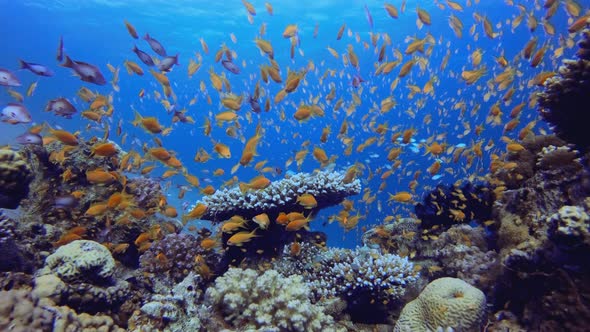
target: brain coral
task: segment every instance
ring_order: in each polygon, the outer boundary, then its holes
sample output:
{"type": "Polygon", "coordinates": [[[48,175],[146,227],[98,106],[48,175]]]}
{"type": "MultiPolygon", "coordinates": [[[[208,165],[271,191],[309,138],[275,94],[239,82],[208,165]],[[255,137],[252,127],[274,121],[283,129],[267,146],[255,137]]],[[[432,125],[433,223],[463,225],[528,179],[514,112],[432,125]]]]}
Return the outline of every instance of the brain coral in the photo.
{"type": "Polygon", "coordinates": [[[441,328],[445,330],[449,328],[455,331],[480,331],[480,327],[486,312],[486,299],[484,293],[460,279],[447,277],[437,279],[428,284],[418,297],[405,306],[394,328],[394,332],[417,332],[436,331],[441,328]]]}
{"type": "Polygon", "coordinates": [[[68,281],[77,281],[102,282],[107,281],[112,277],[115,266],[115,262],[108,249],[97,242],[86,240],[77,240],[61,247],[46,259],[46,267],[63,280],[68,281]]]}

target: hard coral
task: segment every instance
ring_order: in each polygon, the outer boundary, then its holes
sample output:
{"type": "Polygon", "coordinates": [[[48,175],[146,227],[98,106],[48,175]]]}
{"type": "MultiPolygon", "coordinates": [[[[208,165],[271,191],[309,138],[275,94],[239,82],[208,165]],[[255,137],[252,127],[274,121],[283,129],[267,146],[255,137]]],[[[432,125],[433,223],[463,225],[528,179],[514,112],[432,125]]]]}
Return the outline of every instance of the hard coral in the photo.
{"type": "Polygon", "coordinates": [[[268,331],[334,331],[334,322],[331,316],[324,314],[323,307],[311,303],[309,298],[310,294],[310,289],[303,281],[301,276],[294,275],[287,277],[280,274],[274,270],[269,270],[260,275],[256,270],[246,269],[230,268],[224,275],[216,280],[215,285],[207,290],[205,297],[205,305],[211,306],[215,313],[223,316],[225,321],[232,327],[240,330],[257,329],[268,331]]]}
{"type": "Polygon", "coordinates": [[[22,199],[26,197],[29,191],[29,185],[32,180],[32,174],[27,162],[22,155],[14,151],[6,149],[0,149],[0,208],[14,209],[18,207],[22,199]]]}
{"type": "Polygon", "coordinates": [[[415,207],[416,214],[421,221],[420,228],[425,229],[437,228],[443,230],[457,223],[468,223],[472,221],[477,221],[481,223],[490,219],[494,197],[491,186],[487,183],[479,184],[474,184],[470,182],[466,182],[461,185],[457,184],[450,186],[439,185],[433,190],[425,195],[423,203],[418,203],[415,207]]]}
{"type": "Polygon", "coordinates": [[[219,266],[220,256],[213,250],[206,250],[200,245],[202,238],[187,234],[169,234],[159,241],[154,243],[140,258],[140,265],[143,270],[151,274],[160,281],[170,285],[180,282],[192,271],[199,273],[203,278],[200,280],[204,283],[212,278],[215,274],[220,273],[223,268],[219,266]]]}
{"type": "Polygon", "coordinates": [[[65,281],[71,282],[76,281],[82,281],[94,283],[108,283],[113,275],[115,264],[114,260],[107,248],[97,242],[86,240],[77,240],[61,247],[46,259],[46,267],[53,273],[65,281]]]}
{"type": "Polygon", "coordinates": [[[347,313],[351,314],[353,321],[367,322],[366,318],[370,316],[378,322],[385,322],[390,309],[398,305],[408,289],[413,287],[418,280],[418,274],[410,261],[393,254],[382,254],[378,250],[367,247],[361,247],[353,250],[334,248],[325,249],[308,243],[302,243],[300,254],[292,257],[286,247],[283,258],[275,263],[275,267],[284,274],[301,274],[313,293],[317,301],[322,298],[339,297],[348,302],[347,313]],[[372,311],[370,315],[365,315],[368,311],[372,311]]]}
{"type": "Polygon", "coordinates": [[[311,210],[317,210],[340,203],[345,197],[358,194],[362,187],[358,179],[346,184],[344,180],[345,173],[323,171],[315,173],[299,173],[285,179],[272,182],[267,188],[259,190],[252,190],[242,193],[238,187],[221,189],[217,191],[212,195],[204,197],[200,203],[208,207],[202,219],[216,221],[216,222],[226,220],[235,215],[240,215],[247,219],[251,218],[263,212],[276,215],[281,211],[292,211],[303,210],[297,201],[297,196],[306,193],[313,195],[317,201],[317,207],[311,210]]]}
{"type": "Polygon", "coordinates": [[[439,278],[429,283],[416,299],[405,306],[394,328],[394,332],[422,332],[452,329],[454,331],[480,331],[486,314],[486,297],[480,290],[457,278],[439,278]]]}
{"type": "Polygon", "coordinates": [[[52,302],[44,297],[40,299],[33,296],[25,289],[21,290],[0,291],[0,326],[0,330],[5,331],[53,331],[57,332],[74,331],[86,332],[97,331],[125,331],[115,325],[112,318],[102,315],[89,315],[85,313],[79,314],[66,306],[57,306],[52,302]]]}

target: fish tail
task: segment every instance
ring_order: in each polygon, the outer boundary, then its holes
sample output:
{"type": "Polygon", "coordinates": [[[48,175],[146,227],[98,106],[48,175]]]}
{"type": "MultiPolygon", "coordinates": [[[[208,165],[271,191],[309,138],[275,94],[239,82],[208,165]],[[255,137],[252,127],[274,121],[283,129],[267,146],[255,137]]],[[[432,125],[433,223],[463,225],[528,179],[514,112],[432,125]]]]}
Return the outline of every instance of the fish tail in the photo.
{"type": "Polygon", "coordinates": [[[137,52],[138,50],[137,46],[135,44],[132,49],[132,52],[137,52]]]}
{"type": "Polygon", "coordinates": [[[246,193],[249,188],[248,184],[244,183],[239,183],[239,188],[242,193],[246,193]]]}
{"type": "Polygon", "coordinates": [[[141,122],[142,118],[140,114],[136,111],[135,112],[135,117],[133,121],[132,120],[132,125],[137,127],[141,122]]]}
{"type": "Polygon", "coordinates": [[[145,40],[149,41],[150,39],[149,33],[146,33],[144,37],[142,38],[145,40]]]}
{"type": "Polygon", "coordinates": [[[67,54],[65,57],[65,61],[61,66],[69,68],[72,68],[73,66],[73,62],[69,56],[67,54]]]}
{"type": "Polygon", "coordinates": [[[20,67],[18,68],[23,69],[29,68],[28,67],[28,66],[26,62],[21,59],[19,59],[19,63],[20,67]]]}

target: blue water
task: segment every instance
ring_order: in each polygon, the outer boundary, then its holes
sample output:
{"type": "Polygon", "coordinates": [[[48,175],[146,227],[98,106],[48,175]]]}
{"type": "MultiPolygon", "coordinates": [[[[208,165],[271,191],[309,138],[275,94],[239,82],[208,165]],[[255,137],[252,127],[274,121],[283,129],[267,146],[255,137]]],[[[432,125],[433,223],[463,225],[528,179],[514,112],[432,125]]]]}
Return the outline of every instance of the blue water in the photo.
{"type": "MultiPolygon", "coordinates": [[[[448,184],[457,180],[487,174],[491,154],[501,154],[506,148],[500,139],[511,108],[526,101],[538,87],[527,87],[528,81],[542,71],[554,70],[561,59],[552,55],[562,39],[567,39],[568,15],[562,7],[550,21],[558,32],[550,37],[540,24],[534,33],[527,28],[526,20],[512,32],[508,21],[518,16],[520,10],[501,1],[483,1],[466,8],[454,14],[464,22],[463,37],[458,39],[448,25],[449,8],[441,9],[430,1],[420,1],[419,6],[431,14],[433,25],[417,28],[416,1],[408,1],[406,11],[396,20],[388,16],[381,1],[272,1],[274,16],[266,12],[263,1],[252,1],[257,11],[250,25],[242,1],[119,1],[113,0],[81,1],[1,1],[0,20],[2,27],[0,66],[15,71],[23,84],[17,91],[24,94],[30,83],[39,81],[35,94],[24,101],[36,123],[46,123],[74,132],[80,130],[83,137],[103,136],[102,127],[77,115],[69,120],[42,111],[47,101],[61,96],[71,99],[80,112],[88,106],[75,95],[82,85],[101,94],[113,96],[115,111],[109,122],[111,140],[121,143],[115,132],[118,121],[123,119],[123,132],[128,135],[124,149],[140,151],[143,143],[154,146],[151,135],[131,124],[134,108],[144,116],[157,116],[165,127],[171,126],[171,116],[154,97],[154,91],[162,92],[158,83],[143,64],[144,76],[129,76],[122,65],[126,59],[141,63],[131,49],[134,45],[155,56],[144,39],[134,40],[128,33],[122,21],[128,20],[142,37],[146,32],[162,43],[169,54],[179,53],[180,65],[168,74],[180,109],[185,108],[196,121],[194,125],[177,123],[169,136],[159,136],[167,149],[173,150],[190,173],[198,176],[203,185],[210,182],[215,188],[231,178],[230,168],[238,162],[244,143],[225,134],[226,128],[214,125],[210,137],[204,136],[202,127],[206,117],[215,123],[213,115],[223,110],[218,93],[211,85],[208,72],[212,68],[229,79],[233,93],[248,96],[260,78],[259,66],[270,64],[266,57],[257,49],[253,41],[259,34],[261,24],[266,24],[266,34],[262,37],[272,43],[283,80],[287,77],[287,68],[300,71],[313,61],[316,68],[297,89],[276,106],[272,100],[284,84],[261,83],[262,88],[272,104],[270,112],[252,115],[252,124],[245,119],[250,107],[245,103],[240,111],[239,134],[246,139],[252,137],[257,123],[262,123],[265,133],[259,148],[259,154],[247,168],[241,167],[236,174],[242,182],[258,174],[252,167],[256,162],[267,159],[267,165],[297,172],[295,162],[287,169],[284,164],[308,140],[310,151],[300,171],[309,172],[320,167],[311,154],[314,146],[322,147],[329,156],[337,155],[335,169],[342,170],[358,161],[366,167],[362,176],[363,188],[377,197],[370,205],[362,201],[363,194],[353,197],[355,209],[365,217],[356,229],[346,233],[335,223],[323,227],[329,216],[338,212],[338,206],[319,213],[311,228],[329,233],[329,245],[351,247],[357,245],[363,227],[379,223],[388,215],[408,216],[414,211],[411,204],[387,204],[388,194],[406,190],[416,171],[421,171],[415,193],[416,201],[439,181],[448,184]],[[424,38],[430,32],[436,41],[430,56],[415,54],[428,60],[424,72],[416,64],[410,74],[401,80],[393,92],[390,87],[402,64],[412,58],[407,55],[389,75],[374,76],[378,50],[384,42],[380,37],[376,49],[371,44],[370,31],[389,35],[393,44],[387,47],[386,61],[394,61],[393,49],[406,50],[408,37],[424,38]],[[492,140],[495,145],[468,168],[464,157],[454,164],[450,155],[443,154],[440,180],[432,180],[426,169],[435,161],[435,156],[427,155],[420,141],[441,133],[448,147],[463,143],[469,148],[482,140],[485,147],[492,140]],[[84,83],[56,63],[55,54],[60,35],[64,38],[65,52],[73,59],[97,65],[109,82],[112,77],[106,63],[120,68],[120,92],[114,92],[111,85],[100,86],[84,83]],[[483,96],[491,90],[487,82],[504,70],[494,61],[502,52],[518,73],[512,85],[517,90],[508,105],[501,102],[505,91],[494,91],[487,102],[483,96]],[[411,145],[402,147],[401,166],[387,179],[384,191],[378,191],[381,174],[394,164],[386,159],[389,149],[400,145],[391,141],[391,134],[411,128],[416,129],[414,151],[411,145]],[[548,44],[549,48],[541,64],[532,69],[526,59],[513,60],[532,36],[539,36],[538,46],[548,44]],[[479,47],[483,52],[482,64],[487,66],[487,74],[475,84],[468,85],[460,79],[461,71],[473,69],[468,56],[479,47]],[[233,75],[214,61],[214,55],[223,43],[236,52],[241,74],[233,75]],[[327,115],[299,123],[292,118],[295,110],[300,103],[310,104],[316,96],[327,115]],[[57,73],[53,78],[38,77],[29,72],[16,70],[19,59],[48,65],[57,73]],[[372,145],[356,154],[356,147],[370,137],[381,137],[372,129],[386,122],[397,130],[385,133],[382,143],[372,145]],[[280,36],[288,24],[298,24],[300,43],[293,60],[289,56],[290,41],[280,36]],[[348,137],[354,139],[353,155],[344,156],[345,146],[336,135],[344,119],[349,123],[348,137]],[[408,83],[422,88],[434,75],[438,78],[433,95],[419,94],[409,99],[408,83]],[[481,23],[475,23],[473,13],[485,14],[493,24],[496,38],[486,38],[481,23]],[[484,124],[490,108],[497,101],[501,103],[502,125],[484,124]],[[351,44],[360,61],[359,70],[343,64],[341,58],[351,44]],[[216,141],[229,145],[232,155],[230,159],[217,158],[212,148],[216,141]],[[203,58],[200,70],[189,80],[187,73],[189,59],[197,59],[196,52],[203,58]],[[387,114],[379,114],[379,103],[390,95],[398,104],[387,114]],[[196,151],[202,147],[215,158],[204,164],[192,161],[196,151]],[[351,105],[353,92],[363,101],[349,117],[344,111],[351,105]],[[319,141],[321,130],[329,124],[332,131],[326,144],[319,141]],[[351,85],[353,75],[360,75],[365,81],[360,90],[351,85]],[[444,72],[438,68],[448,49],[452,54],[444,72]],[[336,98],[329,104],[325,99],[332,84],[336,89],[336,98]],[[364,8],[365,2],[372,15],[375,28],[369,27],[364,8]],[[461,100],[467,104],[464,114],[452,107],[461,100]],[[225,176],[215,178],[211,172],[219,167],[225,170],[225,176]],[[337,31],[344,22],[346,29],[342,39],[336,40],[337,31]],[[344,103],[338,112],[333,112],[334,103],[341,97],[344,103]],[[200,37],[209,45],[209,55],[202,52],[200,37]],[[486,127],[480,137],[475,134],[475,127],[482,124],[486,127]],[[337,60],[326,50],[333,47],[341,56],[337,60]],[[200,91],[200,81],[206,82],[207,94],[200,91]],[[336,74],[319,80],[328,69],[336,74]],[[137,96],[142,88],[147,92],[143,100],[137,96]],[[472,116],[471,111],[477,103],[481,109],[472,116]],[[428,113],[433,119],[428,125],[423,120],[428,113]],[[474,24],[477,39],[468,32],[474,24]],[[312,37],[315,26],[319,26],[317,38],[312,37]],[[281,110],[287,115],[285,122],[280,119],[281,110]],[[237,42],[231,42],[230,33],[235,35],[237,42]],[[206,95],[211,96],[212,104],[207,104],[206,95]],[[192,98],[198,101],[189,107],[192,98]]],[[[536,109],[527,107],[523,109],[518,127],[505,135],[514,139],[522,128],[538,116],[536,109]]],[[[1,124],[2,144],[13,144],[13,138],[29,126],[1,124]]],[[[181,176],[170,178],[170,200],[180,209],[182,201],[175,199],[178,186],[187,184],[181,176]]],[[[541,21],[546,9],[535,8],[531,1],[519,1],[541,21]]],[[[195,187],[184,199],[191,204],[201,196],[195,187]]],[[[9,94],[2,89],[0,103],[13,102],[9,94]]],[[[533,132],[548,129],[540,120],[533,132]]],[[[574,51],[566,46],[563,57],[571,57],[574,51]]],[[[150,174],[159,177],[165,169],[160,167],[150,174]]],[[[401,1],[390,1],[400,9],[401,1]]],[[[580,1],[586,11],[589,3],[580,1]]]]}

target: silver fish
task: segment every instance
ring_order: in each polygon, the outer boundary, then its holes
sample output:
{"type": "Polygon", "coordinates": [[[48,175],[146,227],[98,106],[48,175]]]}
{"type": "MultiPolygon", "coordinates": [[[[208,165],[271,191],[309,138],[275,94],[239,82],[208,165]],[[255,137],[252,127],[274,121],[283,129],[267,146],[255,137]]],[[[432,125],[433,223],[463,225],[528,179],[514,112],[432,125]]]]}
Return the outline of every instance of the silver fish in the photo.
{"type": "Polygon", "coordinates": [[[2,121],[12,124],[25,123],[31,123],[32,119],[30,114],[24,105],[16,103],[10,103],[3,108],[1,113],[2,117],[2,121]]]}
{"type": "Polygon", "coordinates": [[[240,72],[240,71],[239,67],[235,65],[232,61],[228,60],[222,60],[221,62],[224,68],[233,73],[234,74],[239,74],[240,72]]]}
{"type": "Polygon", "coordinates": [[[36,134],[28,132],[25,133],[20,135],[15,138],[16,142],[20,144],[27,145],[43,145],[43,141],[41,136],[37,134],[36,134]]]}
{"type": "Polygon", "coordinates": [[[100,71],[97,67],[91,64],[79,61],[73,61],[70,57],[66,55],[65,58],[65,62],[60,66],[71,68],[80,78],[83,81],[99,85],[104,85],[107,83],[104,77],[100,71]]]}
{"type": "Polygon", "coordinates": [[[70,195],[62,195],[64,196],[59,196],[55,197],[54,206],[57,208],[64,208],[62,209],[72,208],[76,206],[78,202],[78,201],[74,196],[70,195]]]}
{"type": "Polygon", "coordinates": [[[139,50],[135,44],[132,50],[138,57],[143,63],[149,66],[153,66],[155,65],[153,61],[152,57],[140,49],[139,50]]]}
{"type": "Polygon", "coordinates": [[[147,41],[154,52],[163,57],[167,56],[166,52],[164,48],[161,44],[161,43],[151,37],[150,37],[148,33],[146,33],[146,35],[142,38],[147,41]]]}
{"type": "Polygon", "coordinates": [[[168,56],[161,60],[157,67],[160,71],[166,72],[170,71],[173,66],[179,64],[178,61],[178,57],[179,53],[174,56],[168,56]]]}
{"type": "Polygon", "coordinates": [[[65,98],[58,98],[48,101],[48,102],[45,108],[45,112],[54,112],[56,115],[65,117],[66,118],[71,119],[73,114],[77,112],[76,108],[65,98]]]}
{"type": "Polygon", "coordinates": [[[34,73],[35,74],[41,76],[45,76],[49,77],[54,75],[53,71],[47,67],[43,65],[34,63],[29,63],[22,60],[19,60],[21,69],[27,69],[34,73]]]}
{"type": "Polygon", "coordinates": [[[0,85],[9,86],[21,86],[21,84],[18,78],[10,71],[6,69],[0,68],[0,85]]]}

